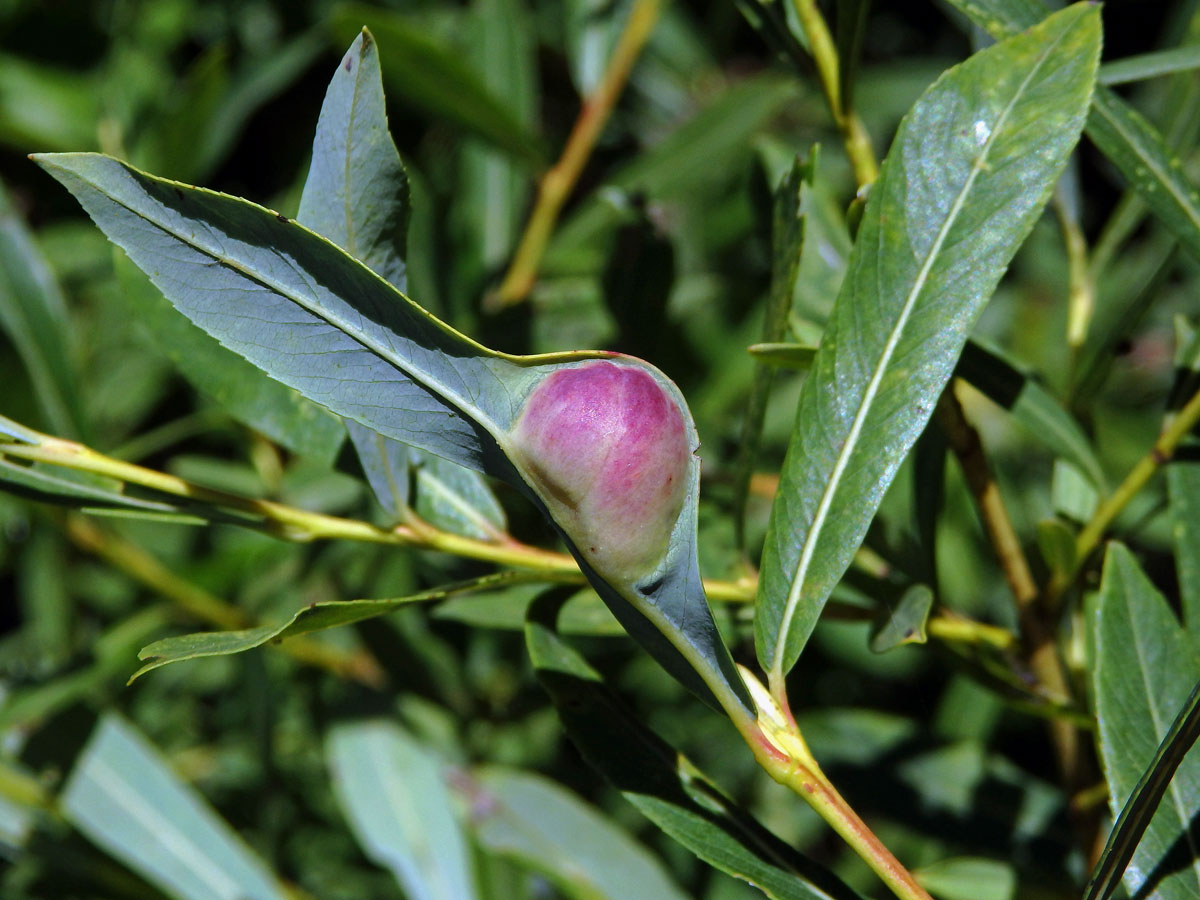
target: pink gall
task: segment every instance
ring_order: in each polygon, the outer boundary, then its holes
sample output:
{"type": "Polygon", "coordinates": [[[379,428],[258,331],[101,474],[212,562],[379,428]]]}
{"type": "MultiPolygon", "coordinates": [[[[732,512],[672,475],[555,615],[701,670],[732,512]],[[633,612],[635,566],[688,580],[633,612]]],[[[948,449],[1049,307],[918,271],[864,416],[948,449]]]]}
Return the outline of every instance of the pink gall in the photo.
{"type": "Polygon", "coordinates": [[[521,466],[553,516],[592,567],[610,583],[630,585],[654,571],[663,558],[688,493],[692,449],[684,411],[652,374],[641,367],[599,360],[552,373],[532,391],[512,432],[513,448],[521,466]]]}

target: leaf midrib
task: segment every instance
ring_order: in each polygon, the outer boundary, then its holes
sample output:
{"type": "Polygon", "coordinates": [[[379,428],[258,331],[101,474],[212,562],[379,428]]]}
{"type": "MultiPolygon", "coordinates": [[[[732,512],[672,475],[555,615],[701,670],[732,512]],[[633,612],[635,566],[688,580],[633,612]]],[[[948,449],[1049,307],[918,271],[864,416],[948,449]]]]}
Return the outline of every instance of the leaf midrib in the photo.
{"type": "Polygon", "coordinates": [[[1036,64],[1021,83],[1010,101],[1003,110],[981,152],[976,158],[966,182],[957,197],[927,254],[901,309],[900,316],[887,341],[880,359],[868,383],[866,392],[853,420],[850,431],[838,454],[831,476],[823,491],[811,526],[806,537],[796,571],[791,581],[787,601],[775,643],[770,675],[772,682],[781,680],[784,673],[784,662],[791,624],[799,605],[800,595],[821,534],[843,475],[857,447],[857,442],[890,362],[935,261],[971,190],[979,173],[984,169],[989,152],[1003,131],[1011,112],[1052,52],[1066,37],[1071,29],[1065,29],[1051,44],[1044,48],[1036,64]]]}
{"type": "Polygon", "coordinates": [[[177,827],[175,822],[168,818],[131,788],[121,772],[111,766],[105,760],[94,758],[92,762],[93,770],[93,782],[104,795],[109,797],[135,821],[146,829],[147,833],[156,837],[158,845],[219,896],[230,890],[238,892],[242,886],[223,870],[211,864],[215,861],[193,837],[177,827]]]}
{"type": "Polygon", "coordinates": [[[358,95],[362,77],[363,63],[366,47],[360,47],[351,94],[351,100],[344,144],[343,163],[344,173],[343,210],[346,228],[347,245],[344,249],[352,258],[361,259],[358,249],[351,200],[351,169],[352,151],[350,138],[354,133],[354,125],[358,110],[358,95]]]}
{"type": "MultiPolygon", "coordinates": [[[[140,211],[95,183],[68,169],[74,177],[151,226],[236,272],[247,279],[292,302],[340,331],[384,361],[463,412],[499,441],[501,436],[496,422],[476,406],[409,362],[401,358],[359,329],[344,323],[329,311],[321,307],[315,300],[307,302],[277,284],[248,265],[203,245],[198,239],[185,237],[174,229],[140,211]]],[[[348,263],[359,266],[395,294],[395,288],[358,260],[347,256],[348,263]]],[[[339,246],[294,220],[291,224],[337,248],[340,253],[346,253],[339,246]]],[[[192,192],[203,191],[188,185],[177,185],[181,189],[192,192]]],[[[136,174],[123,164],[117,163],[129,176],[136,174]]],[[[247,201],[242,201],[249,210],[257,208],[247,201]]],[[[401,302],[412,302],[400,294],[401,302]]]]}

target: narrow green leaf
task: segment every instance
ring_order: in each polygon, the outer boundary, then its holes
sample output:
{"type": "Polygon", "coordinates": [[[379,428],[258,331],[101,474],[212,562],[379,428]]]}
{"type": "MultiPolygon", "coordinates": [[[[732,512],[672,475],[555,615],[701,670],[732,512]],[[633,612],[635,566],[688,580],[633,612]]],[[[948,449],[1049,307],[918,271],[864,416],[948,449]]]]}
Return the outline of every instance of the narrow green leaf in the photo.
{"type": "Polygon", "coordinates": [[[932,412],[934,400],[950,376],[974,320],[1043,207],[1081,131],[1095,77],[1100,41],[1099,8],[1079,3],[1027,32],[982,51],[948,72],[928,90],[902,124],[867,205],[845,281],[801,396],[796,423],[768,532],[756,611],[756,641],[761,662],[776,685],[796,660],[827,599],[861,541],[886,488],[932,412]]]}
{"type": "MultiPolygon", "coordinates": [[[[1169,516],[1174,547],[1184,625],[1193,634],[1200,634],[1200,555],[1195,552],[1200,543],[1200,443],[1192,436],[1183,442],[1166,468],[1169,516]]],[[[1200,388],[1200,329],[1194,329],[1183,317],[1176,317],[1175,377],[1171,395],[1168,401],[1170,409],[1177,410],[1200,388]]]]}
{"type": "Polygon", "coordinates": [[[1132,187],[1168,230],[1193,256],[1200,257],[1200,194],[1184,173],[1181,162],[1168,146],[1161,132],[1141,114],[1109,89],[1102,87],[1096,91],[1087,131],[1089,137],[1121,172],[1132,187]]]}
{"type": "Polygon", "coordinates": [[[53,532],[37,530],[30,534],[15,562],[16,599],[22,635],[48,671],[55,671],[61,668],[71,653],[75,628],[74,604],[65,577],[69,569],[64,553],[65,545],[53,532]]]}
{"type": "Polygon", "coordinates": [[[410,210],[409,187],[405,170],[388,130],[377,43],[365,27],[349,47],[328,87],[316,129],[311,166],[303,189],[297,221],[333,242],[402,292],[406,289],[405,247],[410,210]]]}
{"type": "MultiPolygon", "coordinates": [[[[364,28],[346,52],[327,88],[315,134],[310,169],[304,185],[297,221],[338,245],[400,291],[407,290],[406,246],[407,224],[411,213],[408,178],[389,132],[376,41],[364,28]]],[[[410,501],[409,458],[415,450],[405,444],[389,439],[352,419],[344,420],[369,483],[382,507],[396,520],[402,519],[410,501]]]]}
{"type": "Polygon", "coordinates": [[[1099,732],[1099,749],[1109,787],[1112,814],[1119,819],[1112,849],[1098,873],[1098,885],[1109,891],[1124,868],[1124,884],[1130,895],[1174,900],[1200,895],[1200,848],[1195,844],[1194,819],[1200,804],[1200,755],[1181,758],[1196,735],[1196,695],[1188,696],[1200,678],[1200,648],[1178,623],[1166,601],[1142,572],[1133,555],[1122,544],[1109,544],[1093,621],[1095,649],[1092,675],[1099,732]],[[1137,795],[1123,819],[1118,814],[1137,795]],[[1131,861],[1128,868],[1118,864],[1119,856],[1131,861]],[[1184,714],[1171,726],[1181,709],[1184,714]]]}
{"type": "Polygon", "coordinates": [[[399,598],[317,602],[300,610],[287,623],[231,631],[195,633],[171,637],[156,641],[143,648],[137,656],[142,660],[150,660],[129,678],[130,683],[149,671],[171,663],[205,657],[239,653],[290,637],[364,621],[415,603],[434,602],[458,595],[488,590],[537,578],[529,573],[503,572],[399,598]]]}
{"type": "Polygon", "coordinates": [[[1098,84],[1109,86],[1147,79],[1180,72],[1190,71],[1200,67],[1200,46],[1185,46],[1167,50],[1144,53],[1107,63],[1099,69],[1098,84]]]}
{"type": "Polygon", "coordinates": [[[72,340],[66,304],[59,287],[47,263],[37,248],[28,229],[12,205],[6,189],[0,183],[0,323],[23,362],[47,423],[57,434],[74,439],[85,439],[84,420],[79,402],[80,391],[71,354],[72,340]]]}
{"type": "Polygon", "coordinates": [[[557,601],[548,595],[532,607],[526,631],[526,643],[539,680],[550,695],[568,735],[587,761],[657,826],[703,860],[732,876],[748,881],[773,900],[861,900],[858,895],[817,864],[793,850],[722,793],[702,772],[653,732],[604,685],[599,676],[580,655],[557,635],[554,625],[557,601]]]}
{"type": "Polygon", "coordinates": [[[416,493],[416,511],[421,518],[444,530],[481,540],[500,541],[508,533],[505,513],[489,486],[479,474],[428,454],[410,457],[410,465],[415,469],[416,493]]]}
{"type": "Polygon", "coordinates": [[[390,437],[479,469],[494,455],[495,439],[509,427],[537,374],[510,360],[491,354],[448,328],[336,246],[294,222],[244,200],[150,176],[110,158],[94,154],[58,154],[36,159],[71,191],[101,227],[188,318],[269,374],[335,411],[390,437]]]}
{"type": "Polygon", "coordinates": [[[344,429],[336,417],[295,390],[265,376],[263,372],[240,356],[224,347],[181,314],[154,284],[127,259],[117,256],[115,264],[123,301],[134,320],[152,336],[155,348],[166,355],[188,382],[202,394],[210,398],[235,419],[295,453],[331,464],[344,440],[344,429]]]}
{"type": "MultiPolygon", "coordinates": [[[[1182,165],[1159,130],[1140,113],[1110,89],[1101,85],[1096,89],[1087,126],[1087,135],[1125,177],[1133,189],[1174,237],[1195,256],[1200,257],[1200,194],[1183,172],[1182,165]]],[[[1045,7],[1036,0],[949,0],[952,4],[994,37],[1000,38],[1032,25],[1047,13],[1045,7]]]]}
{"type": "Polygon", "coordinates": [[[914,875],[922,886],[942,900],[1012,900],[1016,897],[1017,877],[1011,864],[999,861],[977,857],[958,857],[943,860],[915,871],[914,875]]]}
{"type": "Polygon", "coordinates": [[[345,425],[356,451],[360,464],[377,501],[395,523],[402,520],[411,500],[411,487],[408,468],[411,454],[421,452],[398,441],[391,440],[351,419],[345,419],[345,425]]]}
{"type": "Polygon", "coordinates": [[[43,436],[36,432],[7,417],[0,415],[0,436],[14,442],[35,445],[42,444],[43,436]]]}
{"type": "MultiPolygon", "coordinates": [[[[227,346],[274,377],[334,411],[388,437],[507,480],[523,492],[553,521],[529,471],[519,471],[510,459],[512,430],[530,392],[555,370],[613,355],[582,352],[518,358],[487,350],[446,326],[332,243],[296,223],[244,200],[150,176],[108,157],[89,153],[38,156],[38,162],[69,188],[109,238],[124,249],[183,313],[227,346]]],[[[721,694],[724,708],[754,708],[708,610],[700,576],[696,544],[699,460],[690,454],[685,473],[687,493],[661,562],[636,584],[606,582],[557,523],[586,577],[625,627],[672,674],[709,702],[721,694]]],[[[643,369],[684,413],[685,440],[694,448],[699,442],[682,394],[661,372],[640,361],[622,357],[621,365],[643,369]]]]}
{"type": "Polygon", "coordinates": [[[1066,520],[1084,524],[1090,520],[1101,498],[1096,486],[1075,466],[1061,459],[1055,461],[1051,481],[1051,503],[1054,514],[1066,520]]]}
{"type": "Polygon", "coordinates": [[[927,641],[926,624],[934,602],[933,592],[927,585],[917,584],[907,589],[894,606],[890,609],[873,625],[868,647],[875,653],[883,653],[904,645],[914,643],[923,643],[927,641]]]}
{"type": "Polygon", "coordinates": [[[1185,625],[1191,634],[1200,634],[1200,555],[1195,551],[1200,545],[1200,462],[1190,459],[1175,459],[1167,466],[1166,473],[1172,534],[1185,625]]]}
{"type": "Polygon", "coordinates": [[[840,93],[844,109],[854,109],[854,94],[862,53],[862,46],[872,0],[839,0],[836,10],[835,29],[840,93]]]}
{"type": "Polygon", "coordinates": [[[287,900],[289,894],[222,818],[191,788],[172,772],[164,759],[133,727],[111,712],[101,719],[75,766],[60,799],[60,808],[67,820],[87,838],[176,900],[287,900]]]}
{"type": "Polygon", "coordinates": [[[471,824],[477,841],[490,853],[513,857],[544,874],[567,895],[578,900],[685,900],[686,895],[676,886],[657,859],[610,820],[553,781],[532,773],[503,767],[488,767],[470,772],[469,782],[456,785],[469,801],[473,812],[471,824]]]}
{"type": "MultiPolygon", "coordinates": [[[[301,199],[298,221],[330,240],[403,292],[407,285],[405,249],[410,208],[408,180],[399,155],[389,133],[376,42],[365,28],[348,50],[329,85],[317,127],[310,170],[301,199]]],[[[345,420],[368,480],[382,506],[398,521],[409,504],[409,469],[416,469],[418,512],[435,526],[474,538],[497,539],[504,531],[504,514],[483,479],[476,473],[387,438],[351,420],[345,420]]]]}
{"type": "Polygon", "coordinates": [[[344,46],[366,25],[380,42],[384,76],[391,96],[405,100],[435,118],[449,121],[468,132],[480,137],[529,166],[539,166],[544,163],[544,151],[540,143],[492,93],[485,82],[476,76],[457,49],[438,40],[425,29],[400,14],[359,4],[344,4],[336,8],[330,18],[332,29],[344,46]]]}
{"type": "Polygon", "coordinates": [[[80,507],[185,516],[184,506],[140,497],[125,493],[102,480],[85,480],[68,471],[53,472],[39,466],[23,465],[0,456],[0,481],[5,490],[40,501],[80,507]]]}
{"type": "Polygon", "coordinates": [[[1075,571],[1077,557],[1075,536],[1075,530],[1060,519],[1049,518],[1041,520],[1037,523],[1037,540],[1042,557],[1053,575],[1063,577],[1075,571]]]}
{"type": "Polygon", "coordinates": [[[439,760],[392,722],[378,720],[336,726],[326,739],[326,757],[337,799],[361,847],[370,859],[391,871],[411,900],[471,900],[477,896],[469,848],[453,811],[453,800],[444,782],[439,760]]]}
{"type": "MultiPolygon", "coordinates": [[[[461,234],[462,249],[455,249],[455,271],[462,282],[472,286],[469,292],[473,297],[483,283],[506,264],[521,234],[533,184],[530,168],[484,141],[474,140],[463,143],[460,171],[449,214],[456,234],[461,234]]],[[[469,40],[464,56],[479,76],[525,129],[534,130],[539,120],[538,53],[536,17],[525,0],[474,0],[470,7],[469,28],[463,28],[469,40]]]]}
{"type": "Polygon", "coordinates": [[[969,340],[954,374],[965,379],[994,402],[1006,409],[1027,432],[1055,454],[1072,463],[1100,490],[1107,490],[1107,481],[1095,448],[1076,420],[1038,379],[1035,375],[1025,372],[1000,349],[977,340],[969,340]]]}
{"type": "MultiPolygon", "coordinates": [[[[771,281],[764,314],[760,346],[778,346],[785,336],[803,247],[808,200],[816,165],[816,148],[807,163],[796,160],[776,191],[773,205],[771,281]]],[[[768,401],[775,374],[773,367],[761,363],[756,368],[747,404],[736,465],[733,511],[736,544],[742,549],[745,545],[745,514],[751,479],[757,458],[768,401]]]]}

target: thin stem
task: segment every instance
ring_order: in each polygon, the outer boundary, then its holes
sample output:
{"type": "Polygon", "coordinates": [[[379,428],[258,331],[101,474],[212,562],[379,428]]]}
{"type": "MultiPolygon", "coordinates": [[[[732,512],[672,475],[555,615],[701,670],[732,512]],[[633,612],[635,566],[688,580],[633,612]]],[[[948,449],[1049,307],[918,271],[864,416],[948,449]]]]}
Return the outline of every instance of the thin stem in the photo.
{"type": "Polygon", "coordinates": [[[783,782],[796,793],[803,791],[811,806],[851,847],[892,891],[900,900],[933,900],[930,896],[873,832],[818,768],[812,772],[814,779],[801,778],[799,785],[790,780],[783,782]]]}
{"type": "MultiPolygon", "coordinates": [[[[946,612],[931,616],[926,620],[925,629],[927,634],[944,642],[989,647],[1002,651],[1014,650],[1018,640],[1014,632],[1004,627],[982,623],[953,612],[946,612]]],[[[837,621],[873,622],[879,617],[877,611],[869,607],[830,600],[822,612],[822,618],[837,621]]]]}
{"type": "MultiPolygon", "coordinates": [[[[551,579],[586,583],[576,561],[569,555],[524,544],[506,535],[502,542],[490,542],[447,532],[419,519],[387,530],[364,522],[307,511],[278,503],[208,489],[172,475],[108,457],[76,442],[33,433],[39,440],[33,444],[0,442],[0,457],[10,456],[102,475],[172,496],[250,515],[241,525],[258,529],[279,538],[299,542],[336,539],[428,549],[470,559],[539,572],[551,579]]],[[[127,554],[121,554],[113,565],[130,567],[130,573],[152,587],[172,585],[172,596],[180,606],[205,621],[228,628],[247,627],[239,610],[197,589],[188,592],[170,579],[180,580],[167,570],[157,571],[143,559],[135,561],[127,554]]],[[[928,634],[957,643],[983,644],[1006,650],[1013,645],[1013,634],[1008,630],[960,617],[934,616],[928,621],[928,634]]],[[[703,585],[710,602],[751,603],[756,599],[757,579],[748,578],[735,581],[704,579],[703,585]]],[[[93,526],[88,534],[78,525],[75,536],[78,543],[95,552],[115,545],[93,526]],[[88,538],[97,543],[95,547],[87,546],[88,538]]],[[[884,561],[867,559],[866,569],[886,567],[884,561]]],[[[887,571],[876,571],[877,577],[884,577],[887,571]]]]}
{"type": "Polygon", "coordinates": [[[901,900],[931,900],[930,896],[871,830],[840,794],[820,768],[790,713],[779,705],[767,689],[745,667],[739,667],[758,709],[757,720],[746,720],[727,710],[761,766],[775,781],[787,787],[807,802],[846,842],[901,900]]]}
{"type": "Polygon", "coordinates": [[[249,518],[243,524],[291,541],[304,542],[321,539],[340,539],[432,549],[483,561],[560,573],[578,571],[577,564],[570,556],[514,542],[494,543],[460,536],[434,528],[426,523],[416,528],[406,525],[385,529],[360,521],[311,512],[287,505],[206,488],[172,475],[111,458],[78,443],[44,435],[37,444],[0,443],[0,455],[45,463],[102,475],[172,496],[246,514],[249,518]]]}
{"type": "Polygon", "coordinates": [[[1116,518],[1158,470],[1172,458],[1179,444],[1200,421],[1200,392],[1196,392],[1167,424],[1147,454],[1135,464],[1119,487],[1097,507],[1091,519],[1076,537],[1073,565],[1070,569],[1057,573],[1047,586],[1044,597],[1047,608],[1053,609],[1116,518]]]}
{"type": "Polygon", "coordinates": [[[1019,615],[1032,604],[1039,591],[987,459],[979,434],[966,418],[955,390],[958,378],[942,394],[937,407],[938,420],[957,459],[976,503],[981,520],[1014,598],[1019,615]]]}
{"type": "MultiPolygon", "coordinates": [[[[1053,638],[1053,631],[1041,616],[1042,607],[1037,604],[1038,588],[987,459],[979,434],[966,418],[960,402],[954,390],[958,382],[956,378],[940,397],[937,413],[951,447],[957,458],[996,556],[1014,598],[1019,629],[1028,657],[1028,664],[1042,691],[1067,702],[1072,695],[1066,671],[1053,638]]],[[[1081,746],[1077,730],[1071,722],[1052,718],[1048,725],[1060,770],[1069,784],[1074,784],[1080,765],[1081,746]]]]}
{"type": "Polygon", "coordinates": [[[926,630],[930,636],[946,642],[967,644],[986,645],[1002,651],[1011,650],[1017,641],[1013,632],[1006,628],[979,622],[968,618],[956,615],[937,615],[929,618],[926,624],[926,630]]]}
{"type": "Polygon", "coordinates": [[[869,136],[863,123],[848,103],[844,103],[841,92],[840,65],[835,43],[816,0],[792,0],[792,6],[809,41],[810,49],[825,98],[835,123],[839,130],[860,191],[874,182],[878,175],[878,167],[869,136]]]}
{"type": "Polygon", "coordinates": [[[636,0],[619,38],[601,82],[585,100],[560,158],[541,178],[535,204],[509,268],[500,285],[487,301],[494,310],[522,302],[533,287],[539,266],[555,224],[622,92],[637,59],[658,19],[661,9],[661,0],[636,0]]]}

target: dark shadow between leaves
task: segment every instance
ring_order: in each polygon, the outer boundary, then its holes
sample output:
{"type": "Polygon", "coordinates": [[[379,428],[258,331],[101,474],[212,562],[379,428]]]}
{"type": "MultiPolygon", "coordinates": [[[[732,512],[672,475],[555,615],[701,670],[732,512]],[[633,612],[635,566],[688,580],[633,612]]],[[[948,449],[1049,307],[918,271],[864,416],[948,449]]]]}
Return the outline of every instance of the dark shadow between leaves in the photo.
{"type": "Polygon", "coordinates": [[[551,697],[567,734],[589,764],[676,839],[680,838],[646,807],[668,807],[674,814],[721,833],[754,858],[758,865],[776,870],[779,877],[799,877],[837,900],[862,900],[859,896],[823,867],[801,855],[760,824],[725,795],[674,748],[645,726],[569,646],[562,642],[555,631],[558,615],[572,589],[555,588],[542,594],[530,605],[527,621],[527,635],[538,678],[551,697]]]}

